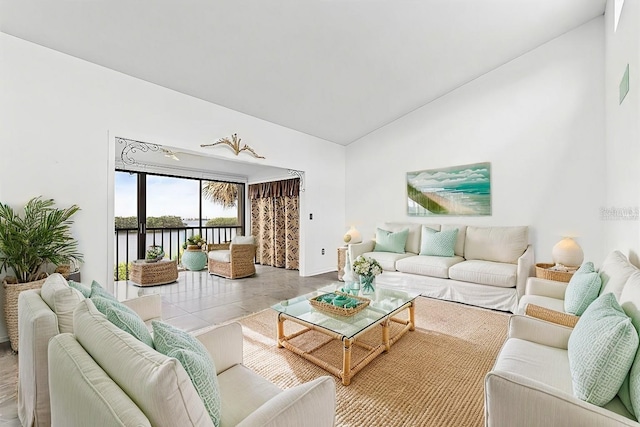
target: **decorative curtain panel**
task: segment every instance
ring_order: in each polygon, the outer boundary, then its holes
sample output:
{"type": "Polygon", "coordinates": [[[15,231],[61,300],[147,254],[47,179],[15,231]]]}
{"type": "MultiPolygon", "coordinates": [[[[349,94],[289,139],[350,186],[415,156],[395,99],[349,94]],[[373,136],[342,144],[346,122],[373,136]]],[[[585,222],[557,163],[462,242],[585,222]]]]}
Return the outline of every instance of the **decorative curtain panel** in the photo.
{"type": "Polygon", "coordinates": [[[300,180],[298,178],[287,180],[249,185],[249,196],[251,200],[251,230],[257,244],[256,259],[259,264],[272,266],[295,270],[299,269],[299,184],[300,180]]]}

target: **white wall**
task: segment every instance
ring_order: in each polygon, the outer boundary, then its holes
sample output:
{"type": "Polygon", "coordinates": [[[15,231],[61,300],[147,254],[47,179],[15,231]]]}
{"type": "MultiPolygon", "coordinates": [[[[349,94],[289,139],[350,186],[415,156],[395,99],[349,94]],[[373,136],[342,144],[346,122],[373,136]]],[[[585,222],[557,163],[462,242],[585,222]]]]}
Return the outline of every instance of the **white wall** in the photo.
{"type": "MultiPolygon", "coordinates": [[[[638,123],[640,119],[640,99],[638,90],[640,83],[640,0],[625,0],[617,29],[614,33],[614,1],[607,1],[605,17],[606,64],[605,81],[606,141],[606,183],[607,195],[606,208],[637,209],[640,205],[640,131],[638,123]],[[619,86],[627,64],[630,70],[630,89],[623,102],[619,104],[619,86]]],[[[638,217],[634,219],[614,219],[605,221],[605,246],[608,251],[617,249],[628,255],[633,263],[640,266],[639,254],[640,250],[638,217]]]]}
{"type": "Polygon", "coordinates": [[[377,223],[390,220],[402,221],[488,225],[530,225],[530,240],[535,249],[537,262],[551,262],[551,249],[564,233],[574,234],[584,250],[586,259],[598,262],[603,258],[603,227],[598,215],[604,200],[603,165],[604,153],[604,18],[598,18],[502,66],[363,138],[347,147],[347,221],[359,223],[364,238],[372,238],[377,223]],[[406,213],[406,172],[473,163],[491,161],[492,215],[485,217],[408,217],[406,213]]]}
{"type": "MultiPolygon", "coordinates": [[[[37,194],[55,199],[59,207],[77,203],[83,209],[77,214],[73,230],[86,260],[81,270],[83,280],[95,280],[107,284],[112,280],[113,236],[113,181],[114,157],[113,136],[121,136],[196,151],[201,143],[210,143],[236,132],[267,160],[254,160],[268,165],[304,170],[306,191],[301,197],[301,274],[308,275],[334,270],[336,262],[333,250],[344,229],[344,167],[345,149],[341,146],[208,103],[0,33],[0,184],[0,201],[18,207],[37,194]],[[327,255],[321,256],[321,248],[327,248],[327,255]],[[308,213],[314,213],[313,221],[308,220],[308,213]]],[[[6,338],[4,315],[0,312],[0,341],[6,338]]],[[[228,157],[235,157],[230,151],[228,157]]]]}

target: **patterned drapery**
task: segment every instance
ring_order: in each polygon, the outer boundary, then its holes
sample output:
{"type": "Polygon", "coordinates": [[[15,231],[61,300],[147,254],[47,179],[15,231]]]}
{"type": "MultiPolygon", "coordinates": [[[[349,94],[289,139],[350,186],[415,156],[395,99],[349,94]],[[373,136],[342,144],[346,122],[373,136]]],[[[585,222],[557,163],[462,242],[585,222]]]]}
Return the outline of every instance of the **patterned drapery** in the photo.
{"type": "Polygon", "coordinates": [[[287,180],[249,185],[249,196],[251,200],[251,226],[252,234],[256,239],[257,246],[256,259],[259,264],[285,268],[295,270],[299,269],[299,186],[300,180],[296,178],[287,180]]]}

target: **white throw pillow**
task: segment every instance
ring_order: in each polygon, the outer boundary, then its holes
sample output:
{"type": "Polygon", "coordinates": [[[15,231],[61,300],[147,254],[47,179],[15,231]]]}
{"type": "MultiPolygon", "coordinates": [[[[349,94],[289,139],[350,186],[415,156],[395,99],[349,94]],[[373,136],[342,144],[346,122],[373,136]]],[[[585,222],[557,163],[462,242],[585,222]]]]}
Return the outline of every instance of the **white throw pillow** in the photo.
{"type": "Polygon", "coordinates": [[[84,300],[84,296],[78,291],[70,287],[62,275],[58,273],[54,273],[47,278],[41,289],[41,297],[43,300],[57,316],[59,331],[62,333],[73,333],[73,312],[80,301],[84,300]]]}
{"type": "Polygon", "coordinates": [[[232,239],[231,243],[234,244],[253,244],[255,243],[254,238],[251,234],[250,236],[236,236],[232,239]]]}

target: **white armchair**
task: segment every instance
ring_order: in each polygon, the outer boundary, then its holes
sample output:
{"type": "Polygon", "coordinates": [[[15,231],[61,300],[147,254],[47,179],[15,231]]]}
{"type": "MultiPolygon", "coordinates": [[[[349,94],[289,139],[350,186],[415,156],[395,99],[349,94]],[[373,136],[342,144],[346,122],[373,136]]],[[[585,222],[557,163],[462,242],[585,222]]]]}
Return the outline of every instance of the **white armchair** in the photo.
{"type": "MultiPolygon", "coordinates": [[[[19,295],[18,306],[19,317],[18,322],[21,338],[19,342],[18,415],[23,426],[49,426],[51,422],[51,416],[48,379],[49,369],[47,354],[48,343],[51,338],[60,334],[60,320],[58,314],[43,300],[40,288],[23,292],[19,295]]],[[[153,294],[123,302],[139,314],[145,322],[161,318],[161,295],[153,294]]],[[[58,275],[51,275],[47,280],[59,280],[58,275]]]]}
{"type": "Polygon", "coordinates": [[[626,409],[617,396],[603,408],[586,402],[574,397],[567,350],[569,337],[573,329],[534,318],[516,315],[511,318],[509,328],[509,336],[502,348],[492,371],[488,373],[485,379],[485,426],[492,427],[529,426],[533,427],[598,425],[599,426],[640,426],[640,425],[626,409]]]}
{"type": "MultiPolygon", "coordinates": [[[[76,335],[61,334],[54,337],[49,346],[49,362],[58,368],[49,372],[52,418],[53,424],[68,427],[92,425],[101,426],[119,425],[126,426],[211,426],[212,422],[185,371],[174,358],[164,356],[113,325],[96,311],[92,304],[82,303],[74,313],[74,322],[83,326],[76,328],[76,335]]],[[[243,365],[243,335],[240,323],[232,323],[193,334],[202,342],[215,363],[221,400],[221,426],[333,426],[335,419],[335,379],[325,376],[284,391],[243,365]]]]}

